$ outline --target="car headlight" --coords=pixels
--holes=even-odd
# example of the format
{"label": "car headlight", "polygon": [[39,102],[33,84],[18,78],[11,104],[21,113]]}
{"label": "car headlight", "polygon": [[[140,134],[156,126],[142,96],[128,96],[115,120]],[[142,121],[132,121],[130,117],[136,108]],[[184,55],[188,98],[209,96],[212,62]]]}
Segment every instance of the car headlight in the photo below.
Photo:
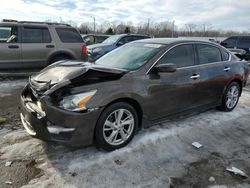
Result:
{"label": "car headlight", "polygon": [[59,103],[59,107],[65,109],[65,110],[74,111],[78,111],[85,110],[86,108],[86,103],[93,97],[97,90],[95,90],[88,92],[69,96],[63,98]]}
{"label": "car headlight", "polygon": [[96,53],[102,51],[102,48],[95,48],[94,50],[93,48],[93,53]]}

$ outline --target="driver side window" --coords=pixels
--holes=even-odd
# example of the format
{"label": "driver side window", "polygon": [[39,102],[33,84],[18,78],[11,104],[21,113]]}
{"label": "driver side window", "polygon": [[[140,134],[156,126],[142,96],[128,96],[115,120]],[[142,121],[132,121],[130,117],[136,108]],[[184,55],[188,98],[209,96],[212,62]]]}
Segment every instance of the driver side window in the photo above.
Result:
{"label": "driver side window", "polygon": [[176,47],[175,47],[166,53],[158,62],[158,64],[167,64],[172,63],[170,64],[175,64],[177,68],[192,66],[194,65],[194,55],[193,46],[190,44],[186,44],[188,45],[180,45]]}
{"label": "driver side window", "polygon": [[17,27],[15,26],[0,26],[0,43],[16,43],[17,41]]}

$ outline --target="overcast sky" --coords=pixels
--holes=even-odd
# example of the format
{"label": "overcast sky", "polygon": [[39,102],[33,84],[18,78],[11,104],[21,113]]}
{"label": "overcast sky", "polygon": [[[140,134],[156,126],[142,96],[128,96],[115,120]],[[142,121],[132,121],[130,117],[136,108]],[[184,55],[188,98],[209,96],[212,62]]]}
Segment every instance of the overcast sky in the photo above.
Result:
{"label": "overcast sky", "polygon": [[123,22],[131,21],[135,24],[148,22],[147,21],[149,17],[152,22],[171,21],[175,20],[175,23],[179,28],[188,23],[202,24],[204,23],[212,25],[214,29],[235,30],[244,31],[250,31],[250,0],[86,0],[82,1],[78,0],[5,0],[0,2],[0,18],[35,21],[43,21],[47,20],[58,21],[61,19],[64,21],[72,20],[78,24],[86,22],[92,23],[94,15],[98,24],[104,21],[114,22],[112,21]]}

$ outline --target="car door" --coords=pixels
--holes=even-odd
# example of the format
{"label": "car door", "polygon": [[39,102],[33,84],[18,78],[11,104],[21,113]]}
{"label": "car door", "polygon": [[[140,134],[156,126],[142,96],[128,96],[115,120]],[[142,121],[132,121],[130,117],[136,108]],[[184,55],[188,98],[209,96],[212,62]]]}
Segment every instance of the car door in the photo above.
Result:
{"label": "car door", "polygon": [[[196,44],[196,49],[200,70],[200,82],[199,82],[197,87],[197,91],[196,91],[199,97],[196,99],[199,103],[200,105],[217,104],[220,102],[223,91],[230,78],[230,77],[227,76],[227,72],[230,71],[230,67],[225,63],[228,59],[223,59],[220,48],[219,47],[208,44]],[[229,58],[229,54],[227,57]],[[226,55],[225,53],[224,56]]]}
{"label": "car door", "polygon": [[247,60],[250,60],[250,37],[246,36],[241,36],[243,37],[239,37],[239,38],[237,46],[239,49],[242,49],[246,51],[246,56]]}
{"label": "car door", "polygon": [[49,31],[47,27],[37,26],[23,26],[22,29],[22,55],[23,67],[26,68],[36,68],[43,67],[46,65],[48,56],[53,49],[54,51],[55,45],[53,41],[52,43],[52,39]]}
{"label": "car door", "polygon": [[159,60],[156,65],[161,64],[166,64],[171,63],[177,65],[177,71],[170,73],[154,73],[154,71],[150,71],[148,75],[147,86],[146,86],[149,96],[150,105],[149,110],[153,112],[148,119],[156,119],[163,118],[168,115],[173,114],[187,110],[196,106],[195,100],[196,96],[195,84],[199,81],[199,68],[195,64],[194,52],[194,48],[192,44],[183,44],[174,47],[170,50],[164,55]]}
{"label": "car door", "polygon": [[231,37],[227,39],[222,42],[221,41],[221,45],[225,47],[226,48],[236,48],[237,44],[236,45],[237,39],[237,37]]}
{"label": "car door", "polygon": [[20,32],[18,26],[4,25],[5,26],[0,26],[0,69],[4,69],[19,68],[22,66],[21,63],[21,46],[19,42],[20,42]]}

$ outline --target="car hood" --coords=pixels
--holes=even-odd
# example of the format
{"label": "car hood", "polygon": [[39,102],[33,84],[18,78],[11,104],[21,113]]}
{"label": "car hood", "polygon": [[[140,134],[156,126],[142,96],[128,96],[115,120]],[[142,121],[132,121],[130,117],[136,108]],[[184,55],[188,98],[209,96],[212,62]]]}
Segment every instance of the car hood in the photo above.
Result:
{"label": "car hood", "polygon": [[81,62],[77,61],[60,61],[49,66],[44,69],[38,73],[30,77],[29,82],[32,88],[38,91],[43,91],[48,90],[53,87],[59,88],[58,85],[64,86],[72,83],[74,84],[83,85],[112,80],[118,79],[122,77],[127,71],[122,69],[118,69],[106,67],[99,66],[92,63]]}

